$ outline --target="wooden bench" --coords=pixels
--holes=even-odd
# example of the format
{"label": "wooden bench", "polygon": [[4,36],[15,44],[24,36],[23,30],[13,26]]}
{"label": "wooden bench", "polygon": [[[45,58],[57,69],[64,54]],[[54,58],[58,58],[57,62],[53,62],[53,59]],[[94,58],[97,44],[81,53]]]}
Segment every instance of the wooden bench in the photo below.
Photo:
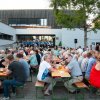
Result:
{"label": "wooden bench", "polygon": [[45,83],[40,81],[36,81],[35,86],[36,87],[44,87],[44,85]]}
{"label": "wooden bench", "polygon": [[88,86],[82,82],[77,82],[73,84],[78,88],[88,88]]}
{"label": "wooden bench", "polygon": [[[78,89],[81,90],[81,91],[85,89],[89,89],[89,87],[83,82],[77,82],[73,84],[75,85],[74,86]],[[78,94],[77,92],[75,98],[77,100],[84,100],[84,93],[86,91],[83,91],[83,93]]]}
{"label": "wooden bench", "polygon": [[[44,87],[45,82],[42,82],[37,80],[35,84],[36,89],[36,100],[37,100],[37,98],[41,98],[42,99],[43,98],[44,100],[44,95],[42,96],[40,96],[41,94],[37,92],[39,91],[37,90],[42,90]],[[39,94],[39,96],[37,95]]]}

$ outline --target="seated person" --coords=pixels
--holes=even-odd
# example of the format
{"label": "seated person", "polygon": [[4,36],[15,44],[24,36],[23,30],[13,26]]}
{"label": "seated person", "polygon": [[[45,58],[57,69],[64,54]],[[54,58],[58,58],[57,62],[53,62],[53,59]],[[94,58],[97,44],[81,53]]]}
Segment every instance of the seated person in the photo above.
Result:
{"label": "seated person", "polygon": [[0,64],[0,68],[5,68],[5,65],[3,63],[6,61],[3,59],[1,59]]}
{"label": "seated person", "polygon": [[[50,64],[51,59],[52,59],[50,55],[48,54],[47,53],[44,57],[44,61],[41,62],[39,67],[39,71],[37,76],[37,80],[44,82],[49,83],[49,85],[45,91],[44,94],[46,95],[50,95],[49,91],[52,90],[52,86],[53,88],[52,84],[52,78],[49,73],[52,71],[54,71],[54,69]],[[54,86],[55,84],[56,83],[53,84]]]}
{"label": "seated person", "polygon": [[99,96],[100,94],[100,52],[98,56],[97,55],[97,60],[96,64],[92,67],[90,74],[90,78],[89,81],[90,79],[90,84],[97,88],[99,88]]}
{"label": "seated person", "polygon": [[[3,59],[0,60],[0,68],[5,68],[5,65],[4,62],[6,61]],[[0,89],[2,88],[2,85],[1,84],[3,80],[2,78],[0,79]],[[0,90],[1,91],[1,90]]]}
{"label": "seated person", "polygon": [[14,59],[13,54],[12,56],[11,54],[7,56],[5,60],[8,64],[9,63],[8,69],[4,72],[7,72],[5,73],[9,75],[10,73],[12,75],[12,79],[8,79],[4,80],[2,84],[4,89],[4,97],[0,100],[9,100],[10,94],[9,90],[12,85],[13,89],[13,93],[15,93],[15,87],[21,85],[22,85],[26,82],[27,78],[26,72],[23,66],[20,62],[16,61],[14,61]]}
{"label": "seated person", "polygon": [[90,51],[91,55],[91,56],[89,57],[88,64],[85,75],[85,79],[88,80],[89,80],[90,76],[90,73],[92,68],[95,63],[96,65],[96,58],[97,52],[93,51]]}
{"label": "seated person", "polygon": [[29,77],[30,69],[29,71],[30,67],[27,61],[23,58],[23,54],[20,54],[20,53],[16,55],[16,60],[18,60],[23,66],[25,70],[27,78]]}
{"label": "seated person", "polygon": [[[0,93],[4,93],[3,92],[2,82],[0,80]],[[0,98],[0,100],[1,100],[1,99]]]}
{"label": "seated person", "polygon": [[79,64],[76,58],[73,58],[71,54],[67,54],[65,57],[67,58],[65,58],[65,62],[69,63],[68,64],[65,68],[66,68],[66,71],[70,73],[72,77],[71,78],[70,80],[69,80],[64,83],[65,87],[68,89],[70,93],[76,93],[77,92],[78,94],[79,90],[78,92],[75,87],[72,85],[77,82],[81,82],[83,79],[82,72],[79,66]]}

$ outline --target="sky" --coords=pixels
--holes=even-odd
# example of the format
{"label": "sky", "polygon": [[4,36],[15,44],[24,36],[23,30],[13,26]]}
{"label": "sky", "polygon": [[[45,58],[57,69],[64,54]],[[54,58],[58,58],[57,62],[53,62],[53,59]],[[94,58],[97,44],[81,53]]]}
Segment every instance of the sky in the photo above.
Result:
{"label": "sky", "polygon": [[50,0],[0,0],[0,10],[8,9],[6,10],[11,9],[49,9],[50,7],[49,6],[50,4]]}

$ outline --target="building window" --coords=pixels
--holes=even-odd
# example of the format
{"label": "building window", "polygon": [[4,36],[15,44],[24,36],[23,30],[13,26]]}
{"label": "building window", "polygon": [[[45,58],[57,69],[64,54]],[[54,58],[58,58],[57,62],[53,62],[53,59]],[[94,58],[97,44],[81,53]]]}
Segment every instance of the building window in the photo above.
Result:
{"label": "building window", "polygon": [[14,26],[12,25],[20,26],[24,26],[22,25],[26,26],[24,25],[28,26],[27,25],[40,26],[47,26],[47,19],[45,17],[44,19],[38,18],[9,18],[8,23],[9,25]]}
{"label": "building window", "polygon": [[7,40],[13,40],[13,36],[11,35],[6,34],[2,33],[0,33],[0,39]]}
{"label": "building window", "polygon": [[47,26],[47,19],[41,19],[41,26]]}

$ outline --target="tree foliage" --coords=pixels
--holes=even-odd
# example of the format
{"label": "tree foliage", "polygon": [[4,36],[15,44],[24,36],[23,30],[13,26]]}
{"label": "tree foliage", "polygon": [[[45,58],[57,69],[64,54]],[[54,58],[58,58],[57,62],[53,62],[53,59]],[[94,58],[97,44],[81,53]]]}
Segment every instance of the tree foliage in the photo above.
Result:
{"label": "tree foliage", "polygon": [[[88,45],[87,44],[87,32],[91,30],[94,30],[94,32],[96,28],[99,29],[100,29],[100,0],[51,0],[51,6],[53,7],[56,20],[56,23],[61,26],[67,28],[74,29],[72,28],[77,28],[77,27],[81,29],[83,29],[84,33],[84,46]],[[90,18],[91,15],[95,16],[94,17],[92,21],[96,24],[94,26],[96,27],[91,28],[91,23],[87,22]]]}
{"label": "tree foliage", "polygon": [[94,20],[95,26],[98,30],[99,28],[100,30],[100,15]]}

